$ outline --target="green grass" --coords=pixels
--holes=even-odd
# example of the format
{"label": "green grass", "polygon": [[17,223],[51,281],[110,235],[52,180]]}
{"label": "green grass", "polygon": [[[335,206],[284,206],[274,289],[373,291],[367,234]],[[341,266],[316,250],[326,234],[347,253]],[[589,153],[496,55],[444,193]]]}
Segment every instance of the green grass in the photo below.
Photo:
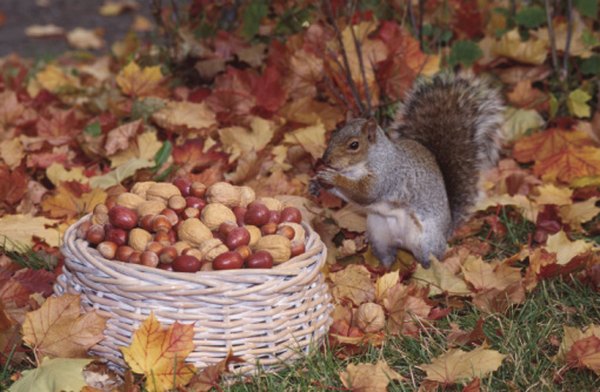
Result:
{"label": "green grass", "polygon": [[[512,307],[506,314],[485,314],[470,306],[452,313],[445,319],[438,322],[435,327],[422,334],[420,339],[401,337],[390,337],[382,347],[369,347],[365,353],[343,360],[337,359],[329,348],[313,354],[275,374],[262,374],[230,386],[222,385],[224,391],[305,391],[344,390],[338,375],[349,363],[374,362],[384,358],[392,368],[405,377],[406,381],[390,383],[388,391],[415,391],[424,379],[426,374],[417,367],[448,350],[446,336],[450,322],[458,323],[465,330],[472,329],[480,317],[484,319],[484,330],[491,349],[497,350],[507,356],[502,366],[495,372],[480,381],[484,391],[570,391],[583,392],[600,390],[600,378],[590,370],[574,369],[565,372],[561,383],[553,382],[555,375],[562,365],[553,362],[552,358],[559,350],[551,341],[551,336],[561,341],[563,337],[563,325],[582,327],[600,321],[600,296],[589,287],[569,278],[542,282],[527,298],[524,304]],[[450,391],[461,391],[460,385],[444,389]],[[468,351],[471,347],[462,347]]]}

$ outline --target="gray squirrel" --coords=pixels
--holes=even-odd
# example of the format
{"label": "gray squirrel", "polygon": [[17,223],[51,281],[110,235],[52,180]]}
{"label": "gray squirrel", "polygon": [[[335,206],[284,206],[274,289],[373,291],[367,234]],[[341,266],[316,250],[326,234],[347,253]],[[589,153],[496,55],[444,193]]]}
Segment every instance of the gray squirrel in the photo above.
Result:
{"label": "gray squirrel", "polygon": [[487,81],[469,74],[457,75],[450,73],[441,73],[432,78],[417,81],[398,112],[388,134],[372,119],[353,119],[332,133],[323,157],[325,168],[317,172],[308,189],[316,195],[322,187],[346,201],[362,206],[367,211],[367,234],[374,254],[388,269],[395,260],[398,248],[409,249],[423,267],[429,268],[431,254],[440,260],[446,251],[448,237],[468,216],[480,193],[480,179],[482,172],[496,164],[499,154],[503,104],[498,91],[490,86]]}

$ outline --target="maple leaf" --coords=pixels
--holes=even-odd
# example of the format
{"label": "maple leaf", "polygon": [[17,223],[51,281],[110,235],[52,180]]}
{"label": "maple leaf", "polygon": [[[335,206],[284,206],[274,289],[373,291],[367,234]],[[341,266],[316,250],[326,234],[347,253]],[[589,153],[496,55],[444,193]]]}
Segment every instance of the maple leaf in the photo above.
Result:
{"label": "maple leaf", "polygon": [[9,126],[14,124],[18,118],[22,116],[25,111],[25,106],[19,102],[16,94],[14,91],[6,90],[1,92],[0,93],[0,128],[7,129]]}
{"label": "maple leaf", "polygon": [[310,100],[317,95],[317,84],[323,78],[324,66],[323,59],[310,52],[301,49],[294,52],[289,59],[289,73],[286,77],[285,82],[293,103],[297,99],[305,99]]}
{"label": "maple leaf", "polygon": [[470,256],[461,266],[465,280],[473,285],[476,290],[481,290],[493,288],[503,290],[512,284],[520,281],[521,277],[520,268],[512,268],[503,263],[494,266],[492,263],[486,263],[480,258]]}
{"label": "maple leaf", "polygon": [[525,299],[525,289],[523,284],[519,281],[508,286],[502,290],[494,288],[485,290],[475,294],[473,297],[472,302],[474,306],[483,311],[489,313],[505,313],[511,305],[523,303]]}
{"label": "maple leaf", "polygon": [[543,64],[545,62],[547,55],[547,40],[535,39],[530,39],[527,41],[522,41],[518,29],[513,29],[502,36],[495,44],[493,48],[493,52],[498,55],[507,57],[523,63],[537,65]]}
{"label": "maple leaf", "polygon": [[58,221],[45,218],[46,217],[36,217],[29,215],[17,214],[19,215],[6,215],[0,218],[0,239],[4,248],[9,251],[18,250],[23,246],[31,247],[33,244],[32,236],[38,237],[44,240],[49,246],[59,246],[60,234],[57,229],[45,227],[57,225]]}
{"label": "maple leaf", "polygon": [[152,114],[152,120],[161,127],[173,132],[182,133],[195,132],[214,128],[217,124],[216,120],[216,116],[212,109],[204,102],[199,103],[189,102],[188,101],[180,102],[169,101],[165,106],[158,111]]}
{"label": "maple leaf", "polygon": [[371,280],[370,272],[364,266],[353,264],[338,272],[332,273],[328,276],[333,284],[332,293],[335,299],[339,302],[345,299],[349,299],[357,306],[365,302],[370,302],[374,300],[375,296],[375,287]]}
{"label": "maple leaf", "polygon": [[513,149],[513,156],[518,162],[525,163],[533,161],[543,161],[559,153],[566,147],[573,147],[580,148],[593,145],[593,140],[585,133],[581,131],[568,131],[558,128],[551,128],[546,130],[521,139],[516,142]]}
{"label": "maple leaf", "polygon": [[225,166],[227,162],[227,155],[221,152],[217,152],[215,147],[205,149],[205,140],[201,138],[187,140],[183,145],[174,146],[172,154],[173,162],[181,167],[177,174],[190,177],[193,180],[202,182],[208,186],[222,179],[222,174],[225,170]]}
{"label": "maple leaf", "polygon": [[66,34],[66,37],[69,44],[70,45],[75,48],[84,50],[89,49],[101,49],[105,44],[103,39],[99,35],[97,31],[77,27]]}
{"label": "maple leaf", "polygon": [[447,338],[449,345],[456,346],[464,346],[472,344],[477,343],[481,344],[486,338],[483,328],[484,322],[483,318],[479,318],[476,323],[475,327],[470,331],[464,331],[459,328],[457,324],[453,323],[450,323],[451,327],[451,331],[448,335]]}
{"label": "maple leaf", "polygon": [[575,327],[563,326],[563,333],[564,337],[560,345],[559,351],[556,356],[556,359],[561,360],[565,360],[568,354],[573,346],[576,342],[593,336],[600,339],[600,325],[592,324],[588,326],[581,329]]}
{"label": "maple leaf", "polygon": [[[62,69],[53,64],[48,64],[45,68],[36,75],[35,80],[41,87],[53,93],[59,93],[61,90],[69,88],[75,88],[79,87],[79,80]],[[36,87],[27,88],[31,96],[36,96],[38,92]]]}
{"label": "maple leaf", "polygon": [[229,371],[229,365],[232,363],[239,363],[244,361],[240,357],[234,356],[231,350],[230,350],[224,359],[212,365],[207,366],[199,370],[192,378],[186,386],[186,392],[207,392],[218,386],[223,375]]}
{"label": "maple leaf", "polygon": [[83,370],[93,359],[44,358],[39,367],[32,369],[23,371],[21,376],[10,388],[10,392],[51,391],[83,391],[87,385],[83,376]]}
{"label": "maple leaf", "polygon": [[49,297],[39,309],[27,313],[23,326],[23,341],[33,349],[38,359],[47,356],[69,358],[85,357],[88,349],[104,338],[103,332],[107,321],[93,310],[81,315],[80,295],[65,294],[59,297]]}
{"label": "maple leaf", "polygon": [[428,373],[425,379],[439,382],[448,385],[472,380],[476,377],[480,378],[498,369],[506,356],[494,350],[488,350],[481,346],[469,352],[458,349],[453,349],[433,359],[432,364],[423,364],[417,367]]}
{"label": "maple leaf", "polygon": [[575,257],[592,249],[593,245],[591,243],[581,240],[571,241],[567,236],[565,232],[562,230],[548,237],[547,244],[545,248],[548,252],[556,253],[557,259],[557,264],[561,265],[565,265],[571,261]]}
{"label": "maple leaf", "polygon": [[299,99],[293,100],[287,104],[280,110],[280,114],[287,118],[288,120],[309,125],[323,124],[327,130],[335,129],[338,123],[342,121],[344,117],[341,107],[331,105],[325,102],[320,102],[308,97],[304,97]]}
{"label": "maple leaf", "polygon": [[389,289],[386,296],[382,302],[389,315],[388,320],[388,330],[393,334],[415,335],[417,333],[416,328],[416,319],[423,319],[427,317],[431,310],[432,306],[428,305],[422,297],[417,294],[422,294],[413,286],[408,286],[401,284],[397,284]]}
{"label": "maple leaf", "polygon": [[4,204],[13,205],[21,201],[27,192],[28,177],[23,169],[19,168],[12,170],[6,165],[0,163],[0,205]]}
{"label": "maple leaf", "polygon": [[82,183],[86,183],[90,180],[84,175],[84,167],[74,167],[70,169],[66,169],[64,165],[60,163],[55,162],[46,168],[46,175],[49,180],[57,187],[62,182],[74,181]]}
{"label": "maple leaf", "polygon": [[598,197],[592,197],[582,202],[578,202],[570,205],[561,206],[559,213],[560,217],[563,222],[569,224],[574,229],[581,229],[581,224],[590,221],[600,213],[600,208],[595,206],[600,198]]}
{"label": "maple leaf", "polygon": [[99,191],[103,189],[107,189],[113,186],[120,185],[122,181],[134,175],[140,169],[154,166],[154,162],[147,159],[139,158],[131,158],[118,166],[113,170],[103,175],[101,175],[90,178],[89,183],[94,189],[94,191]]}
{"label": "maple leaf", "polygon": [[508,107],[504,114],[505,121],[502,125],[502,136],[507,142],[512,141],[517,141],[527,134],[528,131],[540,129],[544,125],[545,121],[538,111],[533,109],[519,109],[511,107]]}
{"label": "maple leaf", "polygon": [[12,138],[14,139],[2,141],[0,144],[0,158],[7,164],[10,169],[14,169],[19,166],[24,156],[24,152],[22,142],[17,138]]}
{"label": "maple leaf", "polygon": [[429,284],[430,290],[429,296],[434,296],[445,292],[450,295],[463,296],[470,295],[471,291],[467,287],[466,282],[450,270],[450,267],[434,258],[431,261],[431,267],[428,269],[424,269],[421,265],[417,265],[417,269],[413,275],[411,280],[422,286]]}
{"label": "maple leaf", "polygon": [[400,277],[398,272],[388,272],[378,278],[375,285],[376,291],[376,298],[379,303],[384,299],[387,294],[387,291],[398,283],[399,283]]}
{"label": "maple leaf", "polygon": [[580,177],[591,177],[600,175],[600,149],[592,146],[586,146],[579,148],[571,146],[566,146],[561,151],[547,159],[536,162],[533,172],[547,181],[554,181],[559,180],[568,183]]}
{"label": "maple leaf", "polygon": [[104,190],[96,188],[89,192],[82,192],[74,187],[67,185],[72,183],[63,183],[58,186],[54,195],[50,195],[44,198],[41,205],[43,210],[50,218],[72,218],[80,216],[93,211],[93,208],[98,204],[104,203],[107,196]]}
{"label": "maple leaf", "polygon": [[5,303],[14,302],[18,307],[22,307],[26,305],[31,294],[35,292],[41,293],[45,296],[52,294],[52,289],[56,276],[51,272],[44,270],[21,269],[17,271],[8,279],[4,282],[0,284],[0,299]]}
{"label": "maple leaf", "polygon": [[223,145],[225,151],[230,154],[229,160],[233,161],[240,157],[240,155],[252,152],[258,152],[266,147],[273,137],[277,126],[271,121],[266,120],[259,117],[253,117],[250,121],[250,130],[238,126],[223,128],[218,131],[220,140]]}
{"label": "maple leaf", "polygon": [[510,102],[516,106],[522,108],[535,108],[539,110],[548,108],[547,102],[549,99],[548,95],[536,88],[532,87],[532,80],[521,80],[516,85],[511,92],[507,94],[507,97]]}
{"label": "maple leaf", "polygon": [[162,95],[162,83],[164,78],[161,71],[160,66],[154,66],[141,68],[134,60],[120,71],[116,78],[117,85],[120,87],[124,94],[135,97],[159,96]]}
{"label": "maple leaf", "polygon": [[81,124],[74,109],[64,110],[50,108],[48,112],[48,116],[43,116],[38,120],[36,128],[38,136],[39,136],[48,143],[54,146],[57,146],[69,143],[72,139],[80,133],[81,128]]}
{"label": "maple leaf", "polygon": [[383,359],[374,364],[363,363],[357,364],[349,364],[345,371],[338,373],[343,384],[348,390],[356,392],[385,392],[390,381],[394,380],[399,381],[403,380],[402,376],[392,369],[389,366]]}
{"label": "maple leaf", "polygon": [[125,360],[134,373],[144,374],[146,378],[146,387],[150,391],[166,391],[172,388],[185,385],[192,379],[195,369],[193,365],[184,363],[185,358],[194,350],[193,337],[194,333],[192,324],[185,325],[175,322],[168,329],[164,329],[152,313],[134,333],[130,346],[121,348]]}
{"label": "maple leaf", "polygon": [[573,343],[570,350],[566,355],[567,364],[570,366],[575,368],[580,367],[586,367],[594,371],[598,375],[600,375],[600,338],[593,336],[589,336]]}
{"label": "maple leaf", "polygon": [[258,80],[258,76],[252,69],[240,70],[232,67],[228,67],[225,73],[218,76],[215,81],[211,95],[206,99],[206,103],[214,112],[221,113],[228,117],[235,116],[243,116],[249,114],[256,104],[256,99],[253,92]]}
{"label": "maple leaf", "polygon": [[118,151],[126,149],[129,145],[130,141],[138,132],[142,126],[142,120],[140,119],[135,121],[123,124],[107,133],[105,144],[104,147],[107,155],[112,155]]}
{"label": "maple leaf", "polygon": [[157,153],[163,145],[163,142],[159,141],[157,137],[157,133],[153,131],[147,131],[137,135],[137,137],[131,141],[126,149],[120,151],[113,155],[109,156],[112,168],[117,168],[122,166],[133,160],[147,162],[147,166],[139,166],[142,167],[150,167],[155,165],[155,157]]}
{"label": "maple leaf", "polygon": [[564,187],[558,187],[553,184],[543,184],[537,188],[539,193],[534,199],[539,204],[553,204],[561,206],[566,205],[572,204],[572,198],[573,192],[571,189]]}

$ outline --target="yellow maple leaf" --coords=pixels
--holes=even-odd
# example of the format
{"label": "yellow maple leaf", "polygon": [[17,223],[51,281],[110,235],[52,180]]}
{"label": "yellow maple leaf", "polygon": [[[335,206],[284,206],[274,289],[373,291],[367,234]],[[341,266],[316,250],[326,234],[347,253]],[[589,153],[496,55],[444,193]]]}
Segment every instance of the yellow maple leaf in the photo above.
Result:
{"label": "yellow maple leaf", "polygon": [[505,120],[502,126],[502,133],[503,137],[507,142],[517,140],[524,136],[529,130],[536,130],[540,128],[544,125],[544,119],[539,113],[539,112],[533,109],[520,109],[509,107],[505,111],[504,116]]}
{"label": "yellow maple leaf", "polygon": [[591,110],[590,105],[586,103],[592,98],[588,93],[580,89],[576,89],[569,94],[567,100],[567,106],[571,114],[577,117],[589,117],[591,114]]}
{"label": "yellow maple leaf", "polygon": [[504,34],[493,46],[493,52],[498,55],[506,57],[528,64],[540,65],[545,62],[547,55],[547,41],[540,39],[530,39],[527,41],[522,41],[518,29],[514,29]]}
{"label": "yellow maple leaf", "polygon": [[450,270],[449,267],[439,261],[435,258],[431,258],[431,266],[429,269],[425,269],[419,264],[410,281],[412,281],[421,286],[430,285],[430,289],[429,296],[434,296],[446,292],[450,295],[461,296],[467,296],[471,294],[471,292],[467,286],[465,281]]}
{"label": "yellow maple leaf", "polygon": [[19,166],[22,160],[25,155],[22,143],[19,138],[11,138],[13,139],[2,141],[0,144],[0,157],[12,170]]}
{"label": "yellow maple leaf", "polygon": [[25,215],[19,214],[17,215],[6,215],[0,218],[0,243],[8,250],[18,250],[22,246],[33,246],[32,235],[41,238],[50,246],[58,246],[60,242],[60,232],[54,228],[48,228],[45,226],[52,226],[58,224],[57,220],[48,219],[44,217],[34,217],[30,215]]}
{"label": "yellow maple leaf", "polygon": [[318,159],[322,157],[326,147],[325,138],[326,129],[321,122],[308,127],[297,129],[292,132],[288,132],[284,137],[284,143],[291,144],[298,144],[315,159]]}
{"label": "yellow maple leaf", "polygon": [[34,349],[38,359],[46,355],[54,357],[72,358],[85,357],[88,349],[103,339],[106,320],[93,310],[81,315],[80,295],[66,294],[59,297],[49,297],[39,309],[27,313],[23,326],[23,341]]}
{"label": "yellow maple leaf", "polygon": [[111,162],[111,168],[116,168],[121,166],[132,160],[141,161],[146,161],[148,165],[144,167],[150,167],[154,165],[154,159],[157,153],[163,145],[162,141],[158,140],[157,133],[153,131],[147,131],[136,136],[133,143],[129,143],[128,147],[108,157]]}
{"label": "yellow maple leaf", "polygon": [[70,218],[78,217],[93,211],[94,207],[98,204],[104,203],[106,199],[107,195],[105,191],[101,189],[93,189],[92,191],[78,195],[72,189],[67,186],[59,185],[55,194],[44,198],[42,202],[42,208],[51,218],[59,218],[63,217]]}
{"label": "yellow maple leaf", "polygon": [[44,69],[37,74],[35,79],[40,86],[51,92],[56,93],[60,90],[69,87],[79,87],[79,80],[73,76],[67,73],[62,69],[57,66],[49,63]]}
{"label": "yellow maple leaf", "polygon": [[125,360],[134,373],[144,374],[146,378],[146,389],[159,392],[170,390],[187,384],[193,376],[195,369],[193,365],[184,362],[187,357],[194,349],[193,337],[194,333],[192,324],[181,324],[177,322],[165,329],[161,325],[152,312],[149,317],[144,321],[134,333],[130,347],[121,348]]}
{"label": "yellow maple leaf", "polygon": [[546,246],[544,247],[548,252],[555,253],[557,257],[557,264],[561,265],[565,265],[575,257],[592,249],[593,245],[583,240],[570,241],[565,232],[562,230],[548,237]]}
{"label": "yellow maple leaf", "polygon": [[417,367],[428,373],[425,379],[439,382],[446,385],[461,382],[469,381],[477,377],[481,378],[498,369],[506,356],[494,350],[489,350],[481,346],[469,352],[458,349],[453,349],[433,359],[432,364],[423,364]]}
{"label": "yellow maple leaf", "polygon": [[552,204],[562,206],[572,204],[572,199],[573,191],[566,187],[558,187],[553,184],[550,183],[541,185],[537,188],[539,193],[534,199],[536,203],[541,204]]}
{"label": "yellow maple leaf", "polygon": [[233,162],[243,154],[251,152],[258,152],[265,148],[267,144],[271,141],[276,129],[274,122],[257,117],[253,117],[250,123],[250,130],[243,127],[235,126],[221,129],[218,131],[221,142],[225,151],[230,154],[229,162]]}
{"label": "yellow maple leaf", "polygon": [[187,102],[180,102],[170,101],[162,108],[152,115],[152,120],[161,127],[173,132],[184,133],[198,131],[215,127],[217,124],[216,115],[212,109],[204,102],[199,103]]}
{"label": "yellow maple leaf", "polygon": [[600,213],[600,208],[595,206],[600,198],[598,197],[592,197],[587,200],[560,207],[559,214],[563,222],[568,224],[573,228],[580,228],[582,223],[588,222]]}
{"label": "yellow maple leaf", "polygon": [[391,288],[396,285],[399,281],[399,272],[388,272],[382,276],[377,279],[375,287],[376,289],[376,297],[377,301],[381,301],[386,296],[386,292]]}
{"label": "yellow maple leaf", "polygon": [[370,272],[362,265],[351,264],[344,269],[334,273],[330,273],[329,277],[333,283],[332,293],[335,299],[339,302],[344,299],[349,299],[357,306],[365,302],[372,302],[375,297],[375,287],[371,280]]}
{"label": "yellow maple leaf", "polygon": [[375,364],[361,363],[356,365],[351,363],[347,366],[346,370],[339,373],[340,378],[343,384],[348,390],[360,392],[385,392],[390,381],[395,380],[401,381],[403,377],[392,369],[389,366],[384,360],[380,360]]}
{"label": "yellow maple leaf", "polygon": [[70,169],[66,169],[63,164],[55,162],[46,168],[46,175],[51,182],[56,186],[65,181],[76,181],[82,183],[86,183],[90,180],[83,174],[84,168],[82,167],[74,167]]}
{"label": "yellow maple leaf", "polygon": [[161,88],[161,84],[163,80],[163,76],[161,71],[160,66],[154,66],[141,68],[134,60],[120,71],[116,78],[117,85],[120,87],[124,94],[136,97],[143,97],[155,95],[160,95]]}
{"label": "yellow maple leaf", "polygon": [[499,264],[495,265],[491,263],[484,262],[481,257],[475,257],[471,255],[464,261],[461,267],[465,280],[472,284],[476,290],[494,289],[503,290],[512,284],[521,280],[520,268],[513,268],[503,264]]}

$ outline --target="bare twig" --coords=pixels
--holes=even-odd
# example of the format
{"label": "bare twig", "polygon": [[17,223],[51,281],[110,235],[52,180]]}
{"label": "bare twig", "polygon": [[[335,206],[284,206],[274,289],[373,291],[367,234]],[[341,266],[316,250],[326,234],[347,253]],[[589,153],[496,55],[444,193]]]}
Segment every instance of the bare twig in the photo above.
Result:
{"label": "bare twig", "polygon": [[558,61],[557,51],[556,44],[556,40],[553,27],[552,20],[550,1],[548,0],[544,0],[548,27],[548,31],[549,39],[551,47],[551,52],[553,68],[556,75],[560,77],[560,73]]}
{"label": "bare twig", "polygon": [[411,29],[414,36],[420,41],[419,31],[417,28],[417,24],[414,12],[412,5],[412,0],[407,1],[407,10],[409,18]]}
{"label": "bare twig", "polygon": [[420,49],[423,50],[423,23],[425,7],[425,0],[419,0],[419,18],[418,33],[418,37],[420,45]]}
{"label": "bare twig", "polygon": [[360,69],[363,82],[363,87],[365,92],[367,103],[367,113],[363,113],[370,117],[372,113],[371,95],[367,80],[365,68],[363,58],[362,47],[359,41],[356,36],[356,35],[352,26],[350,28],[355,48],[359,62]]}
{"label": "bare twig", "polygon": [[348,57],[347,52],[344,45],[341,32],[338,26],[334,17],[331,2],[328,0],[325,1],[326,9],[327,16],[329,20],[335,31],[336,36],[341,52],[344,65],[343,69],[345,74],[346,80],[349,86],[357,106],[361,114],[365,112],[365,109],[359,95],[357,87],[352,78],[351,70]]}
{"label": "bare twig", "polygon": [[564,53],[563,62],[562,79],[566,79],[568,76],[569,58],[569,54],[572,37],[573,33],[573,29],[572,0],[567,0],[567,34]]}

